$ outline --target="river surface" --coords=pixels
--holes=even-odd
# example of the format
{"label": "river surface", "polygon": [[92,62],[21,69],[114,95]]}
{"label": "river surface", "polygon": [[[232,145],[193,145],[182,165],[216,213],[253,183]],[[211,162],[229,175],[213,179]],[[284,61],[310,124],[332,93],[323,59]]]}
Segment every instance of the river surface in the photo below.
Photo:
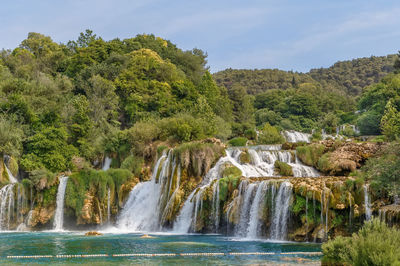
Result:
{"label": "river surface", "polygon": [[[175,265],[179,263],[183,265],[229,265],[260,264],[264,265],[277,264],[290,264],[319,265],[320,256],[313,254],[299,254],[303,252],[318,252],[322,249],[319,244],[309,243],[275,242],[270,242],[263,240],[246,240],[217,235],[189,235],[149,234],[155,238],[141,238],[142,234],[132,233],[123,234],[113,233],[105,233],[101,236],[84,236],[84,232],[23,232],[19,233],[13,232],[2,232],[0,236],[0,265],[7,265],[22,264],[26,265],[49,264],[68,265],[72,264],[89,265],[133,265],[137,264],[156,265]],[[138,253],[153,254],[175,254],[170,257],[163,256],[157,257],[134,256],[118,257],[111,255],[126,254],[140,254]],[[83,255],[85,254],[108,254],[103,257],[56,258],[55,255]],[[33,255],[52,255],[52,258],[7,258],[7,256],[31,256]],[[208,256],[196,254],[198,256],[186,255],[182,253],[224,253],[217,255]],[[255,252],[268,253],[274,254],[268,254],[256,255]],[[254,253],[249,255],[228,253]]]}

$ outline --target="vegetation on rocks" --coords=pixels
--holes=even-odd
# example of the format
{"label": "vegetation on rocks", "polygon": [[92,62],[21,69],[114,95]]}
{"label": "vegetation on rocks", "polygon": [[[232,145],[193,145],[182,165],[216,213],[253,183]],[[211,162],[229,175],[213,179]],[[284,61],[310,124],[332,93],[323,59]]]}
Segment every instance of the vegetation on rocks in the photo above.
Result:
{"label": "vegetation on rocks", "polygon": [[323,254],[322,263],[324,265],[398,265],[400,262],[400,248],[398,244],[400,240],[400,231],[394,228],[390,228],[383,222],[378,219],[374,219],[365,223],[362,229],[361,229],[350,237],[338,237],[322,245]]}

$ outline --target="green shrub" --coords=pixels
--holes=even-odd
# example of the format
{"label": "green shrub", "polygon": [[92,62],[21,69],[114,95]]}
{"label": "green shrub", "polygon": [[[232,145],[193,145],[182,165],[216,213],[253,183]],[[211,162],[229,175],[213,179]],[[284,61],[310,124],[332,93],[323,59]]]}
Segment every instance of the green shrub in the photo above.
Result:
{"label": "green shrub", "polygon": [[330,157],[331,153],[329,152],[327,153],[322,155],[319,159],[317,163],[317,167],[320,171],[324,172],[328,172],[331,168],[332,167],[332,163],[330,161]]}
{"label": "green shrub", "polygon": [[400,245],[398,244],[400,241],[400,231],[395,228],[390,228],[383,222],[378,219],[373,219],[373,220],[366,222],[359,232],[354,234],[350,237],[338,237],[323,244],[322,247],[323,254],[322,263],[329,265],[400,265]]}
{"label": "green shrub", "polygon": [[44,169],[33,170],[35,171],[30,172],[29,177],[38,192],[46,188],[49,188],[55,184],[57,180],[56,179],[56,174],[53,173],[48,170],[43,168]]}
{"label": "green shrub", "polygon": [[276,168],[280,175],[285,176],[293,176],[293,170],[291,166],[284,162],[278,161],[279,160],[275,161],[274,166]]}
{"label": "green shrub", "polygon": [[252,140],[256,139],[257,135],[256,131],[252,129],[247,129],[246,131],[245,129],[244,135],[247,139],[251,139]]}
{"label": "green shrub", "polygon": [[243,137],[238,137],[234,138],[230,140],[228,141],[230,142],[228,142],[230,146],[246,146],[246,144],[248,140],[247,138]]}
{"label": "green shrub", "polygon": [[292,212],[296,215],[300,213],[301,211],[305,211],[306,205],[306,199],[304,197],[297,195],[296,194],[295,200],[292,206]]}
{"label": "green shrub", "polygon": [[141,172],[144,161],[143,158],[138,157],[131,155],[132,156],[128,156],[121,164],[121,169],[126,169],[132,172],[135,176],[139,176]]}
{"label": "green shrub", "polygon": [[207,173],[214,163],[222,156],[224,152],[224,148],[220,145],[210,143],[194,142],[190,142],[188,143],[184,143],[180,145],[173,150],[174,154],[181,165],[183,169],[187,169],[189,175],[194,176],[202,176]]}
{"label": "green shrub", "polygon": [[268,123],[266,123],[263,128],[261,132],[260,132],[257,140],[258,144],[281,144],[285,142],[285,140],[283,136],[281,135],[276,127],[272,126]]}
{"label": "green shrub", "polygon": [[317,163],[320,157],[324,154],[325,148],[325,146],[321,144],[309,144],[311,145],[304,146],[300,146],[296,148],[297,155],[302,162],[307,165],[317,167]]}

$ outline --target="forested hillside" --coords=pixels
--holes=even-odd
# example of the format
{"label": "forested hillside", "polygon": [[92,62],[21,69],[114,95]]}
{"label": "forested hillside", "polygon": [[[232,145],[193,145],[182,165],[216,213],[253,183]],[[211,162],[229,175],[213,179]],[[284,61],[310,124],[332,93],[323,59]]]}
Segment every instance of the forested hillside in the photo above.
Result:
{"label": "forested hillside", "polygon": [[363,58],[345,61],[341,61],[328,68],[313,69],[306,73],[301,73],[274,69],[250,70],[237,70],[229,69],[215,73],[214,77],[219,85],[223,85],[229,90],[239,87],[244,87],[248,93],[253,95],[264,92],[271,89],[286,89],[296,87],[296,85],[306,82],[318,83],[328,90],[336,89],[344,92],[349,95],[354,96],[360,95],[363,87],[379,82],[382,77],[394,70],[393,65],[397,57],[395,54],[386,56]]}

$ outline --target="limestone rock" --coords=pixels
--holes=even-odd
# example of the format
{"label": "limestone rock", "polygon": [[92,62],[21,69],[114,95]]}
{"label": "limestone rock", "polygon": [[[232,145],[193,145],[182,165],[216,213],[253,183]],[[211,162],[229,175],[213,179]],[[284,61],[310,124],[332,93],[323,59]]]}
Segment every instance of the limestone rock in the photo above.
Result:
{"label": "limestone rock", "polygon": [[90,231],[86,233],[85,232],[85,236],[99,236],[103,235],[103,234],[96,231]]}

